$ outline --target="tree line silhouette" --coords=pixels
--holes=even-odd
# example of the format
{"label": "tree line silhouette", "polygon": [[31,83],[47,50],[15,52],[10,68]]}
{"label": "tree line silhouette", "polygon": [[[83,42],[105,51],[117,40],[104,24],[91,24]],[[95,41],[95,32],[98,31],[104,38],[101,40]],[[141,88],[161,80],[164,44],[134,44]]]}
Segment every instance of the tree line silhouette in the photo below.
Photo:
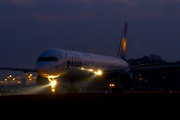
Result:
{"label": "tree line silhouette", "polygon": [[[138,72],[134,75],[137,77],[137,80],[135,85],[138,85],[135,87],[142,87],[153,88],[166,89],[180,90],[180,80],[179,76],[180,72],[180,69],[169,69],[165,70],[161,70],[143,71]],[[134,65],[140,66],[162,65],[180,64],[180,61],[172,62],[168,62],[161,58],[162,57],[156,54],[150,54],[149,56],[145,56],[138,58],[131,58],[127,60],[126,60],[129,64],[133,66]]]}
{"label": "tree line silhouette", "polygon": [[144,56],[140,58],[136,58],[135,60],[135,58],[131,58],[126,61],[131,65],[136,65],[151,64],[159,64],[157,63],[166,64],[170,64],[177,63],[175,64],[179,63],[180,65],[180,61],[172,62],[168,62],[161,58],[162,57],[156,54],[151,54],[148,56]]}

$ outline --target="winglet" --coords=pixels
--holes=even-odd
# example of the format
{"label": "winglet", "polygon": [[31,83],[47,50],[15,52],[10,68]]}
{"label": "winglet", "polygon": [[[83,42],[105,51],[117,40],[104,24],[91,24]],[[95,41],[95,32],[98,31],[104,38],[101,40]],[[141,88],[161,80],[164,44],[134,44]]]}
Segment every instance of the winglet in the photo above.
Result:
{"label": "winglet", "polygon": [[126,47],[127,33],[127,28],[128,22],[125,22],[124,25],[124,27],[121,39],[120,43],[117,57],[118,57],[125,60]]}

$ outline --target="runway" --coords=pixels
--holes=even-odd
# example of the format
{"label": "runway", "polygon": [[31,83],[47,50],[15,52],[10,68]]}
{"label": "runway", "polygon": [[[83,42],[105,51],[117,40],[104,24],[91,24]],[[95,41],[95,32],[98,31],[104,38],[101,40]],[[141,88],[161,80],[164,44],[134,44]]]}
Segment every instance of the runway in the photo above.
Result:
{"label": "runway", "polygon": [[78,93],[67,93],[68,88],[58,87],[59,91],[58,94],[50,94],[50,89],[48,86],[47,88],[34,85],[35,86],[23,86],[0,86],[0,98],[1,108],[6,109],[12,108],[17,110],[26,109],[32,109],[36,108],[43,110],[43,109],[48,110],[56,109],[61,110],[68,110],[85,109],[89,109],[114,110],[118,108],[118,111],[125,111],[129,112],[130,111],[137,112],[136,109],[141,107],[143,110],[152,108],[152,107],[161,109],[166,107],[170,108],[178,105],[180,100],[180,91],[171,90],[167,89],[165,90],[161,89],[147,88],[136,88],[123,90],[123,93],[112,93],[112,90],[109,88],[82,88],[78,88]]}
{"label": "runway", "polygon": [[154,106],[154,107],[167,106],[171,107],[175,104],[179,104],[180,96],[180,92],[179,92],[153,91],[155,92],[133,92],[113,93],[87,93],[67,94],[68,93],[60,94],[46,94],[26,95],[20,95],[4,96],[0,96],[0,102],[4,104],[1,104],[1,108],[7,108],[11,107],[15,109],[22,109],[26,108],[31,109],[37,108],[44,109],[54,108],[63,109],[71,109],[84,108],[88,109],[93,108],[97,108],[104,109],[102,108],[109,109],[114,109],[118,107],[122,110],[123,109],[131,108],[136,107],[134,108],[145,107],[146,105],[146,108]]}
{"label": "runway", "polygon": [[[16,85],[18,86],[10,85],[1,85],[0,88],[0,96],[13,95],[23,95],[34,94],[32,95],[41,94],[50,94],[51,89],[50,86],[46,86],[30,85]],[[176,92],[180,91],[179,89],[167,89],[157,88],[139,87],[135,87],[133,88],[129,88],[123,89],[123,93],[132,92],[130,93],[139,92],[168,92]],[[112,93],[112,88],[108,87],[85,87],[87,88],[78,87],[78,93]],[[68,93],[68,91],[69,87],[56,87],[57,91],[57,93],[62,94]]]}

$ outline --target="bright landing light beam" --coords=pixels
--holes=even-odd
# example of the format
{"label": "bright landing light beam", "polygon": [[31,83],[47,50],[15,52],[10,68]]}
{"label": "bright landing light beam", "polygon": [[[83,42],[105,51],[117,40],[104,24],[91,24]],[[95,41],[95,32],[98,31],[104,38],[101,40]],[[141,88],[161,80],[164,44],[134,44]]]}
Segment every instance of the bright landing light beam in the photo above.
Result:
{"label": "bright landing light beam", "polygon": [[54,81],[51,81],[50,86],[51,84],[51,92],[55,92],[56,80],[52,80]]}
{"label": "bright landing light beam", "polygon": [[101,70],[97,70],[99,71],[95,72],[95,74],[100,75],[102,75],[102,71]]}
{"label": "bright landing light beam", "polygon": [[53,81],[52,80],[50,84],[52,85],[50,86],[55,86],[56,85],[56,81],[54,80]]}

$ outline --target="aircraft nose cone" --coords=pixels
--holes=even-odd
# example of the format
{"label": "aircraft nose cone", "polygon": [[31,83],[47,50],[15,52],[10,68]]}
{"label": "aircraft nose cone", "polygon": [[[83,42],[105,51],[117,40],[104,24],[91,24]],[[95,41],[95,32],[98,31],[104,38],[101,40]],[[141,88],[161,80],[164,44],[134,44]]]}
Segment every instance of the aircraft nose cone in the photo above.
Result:
{"label": "aircraft nose cone", "polygon": [[56,67],[51,63],[43,63],[37,62],[36,65],[36,70],[39,75],[43,77],[49,78],[50,77],[55,77],[53,78],[58,77],[60,76],[60,71],[58,70],[58,66]]}
{"label": "aircraft nose cone", "polygon": [[47,77],[48,76],[49,66],[48,64],[42,63],[36,63],[36,70],[38,74],[44,77]]}

